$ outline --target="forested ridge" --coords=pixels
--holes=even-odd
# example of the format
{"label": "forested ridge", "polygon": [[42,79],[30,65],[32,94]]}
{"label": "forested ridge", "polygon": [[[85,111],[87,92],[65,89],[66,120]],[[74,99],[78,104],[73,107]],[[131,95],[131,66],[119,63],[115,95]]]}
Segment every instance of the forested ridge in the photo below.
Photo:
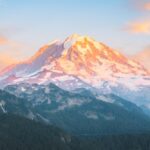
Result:
{"label": "forested ridge", "polygon": [[53,126],[47,125],[37,122],[18,116],[10,114],[0,114],[0,150],[150,150],[150,133],[136,134],[131,134],[113,135],[109,135],[93,137],[88,136],[87,138],[86,136],[78,137],[72,136],[62,130],[58,128]]}

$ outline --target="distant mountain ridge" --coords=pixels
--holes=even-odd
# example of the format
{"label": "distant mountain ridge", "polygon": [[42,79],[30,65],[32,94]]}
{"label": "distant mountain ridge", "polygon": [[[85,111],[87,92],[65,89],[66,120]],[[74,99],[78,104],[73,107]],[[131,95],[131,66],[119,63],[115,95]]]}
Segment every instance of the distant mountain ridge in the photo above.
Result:
{"label": "distant mountain ridge", "polygon": [[0,112],[7,114],[8,113],[18,114],[28,118],[57,126],[74,135],[92,135],[97,136],[105,134],[138,133],[142,133],[146,132],[150,130],[150,117],[143,112],[141,108],[130,102],[115,95],[93,95],[93,93],[89,91],[84,89],[73,92],[66,91],[62,89],[51,83],[52,84],[46,85],[41,85],[33,84],[35,85],[28,84],[12,85],[5,87],[4,91],[0,91]]}

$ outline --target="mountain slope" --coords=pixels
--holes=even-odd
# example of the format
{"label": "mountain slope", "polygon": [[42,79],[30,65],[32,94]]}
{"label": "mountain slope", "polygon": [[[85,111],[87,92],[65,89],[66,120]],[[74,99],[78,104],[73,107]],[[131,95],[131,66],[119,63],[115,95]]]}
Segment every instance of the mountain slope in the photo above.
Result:
{"label": "mountain slope", "polygon": [[77,149],[80,150],[80,149],[82,150],[86,149],[85,150],[119,150],[148,150],[150,149],[150,145],[149,140],[150,142],[150,137],[149,133],[144,133],[146,134],[130,134],[112,135],[108,135],[100,137],[85,137],[77,141],[72,142],[73,144],[78,146]]}
{"label": "mountain slope", "polygon": [[[19,82],[21,81],[20,76],[23,75],[28,82],[29,78],[28,79],[29,74],[34,79],[33,73],[35,76],[37,72],[39,73],[36,79],[41,78],[40,75],[45,76],[47,76],[47,80],[51,77],[53,73],[60,74],[60,76],[65,74],[78,77],[82,80],[86,82],[96,86],[95,82],[101,79],[111,80],[115,78],[112,76],[112,72],[115,77],[122,77],[130,75],[145,75],[143,76],[149,75],[148,71],[142,66],[136,62],[130,60],[118,52],[112,49],[101,43],[97,42],[91,38],[84,36],[73,35],[69,37],[63,42],[59,41],[55,41],[43,47],[29,60],[17,65],[12,66],[7,68],[1,72],[1,78],[6,76],[10,76],[10,82],[14,81]],[[31,82],[37,82],[35,79]],[[44,80],[40,82],[45,82]]]}
{"label": "mountain slope", "polygon": [[3,113],[12,113],[24,116],[29,116],[27,115],[31,112],[29,111],[30,109],[30,105],[26,100],[19,98],[12,94],[9,94],[8,92],[0,90],[0,112]]}
{"label": "mountain slope", "polygon": [[75,137],[70,135],[64,132],[60,129],[53,126],[50,126],[42,124],[41,123],[32,121],[15,115],[9,114],[0,114],[0,149],[3,150],[37,150],[51,150],[49,149],[56,150],[100,150],[135,150],[139,149],[144,150],[148,150],[150,147],[150,135],[149,133],[137,134],[132,134],[112,135],[90,137],[84,136],[86,137],[79,137],[81,136]]}
{"label": "mountain slope", "polygon": [[[150,73],[140,64],[134,61],[127,58],[118,52],[107,46],[102,43],[97,42],[93,39],[89,37],[85,36],[80,36],[75,34],[62,41],[55,41],[43,47],[30,59],[17,65],[13,65],[7,68],[0,72],[0,86],[1,88],[11,84],[27,83],[34,84],[47,84],[51,82],[64,89],[69,90],[74,90],[79,88],[83,88],[90,89],[99,93],[113,93],[119,96],[129,100],[135,103],[140,106],[146,106],[150,104],[149,100],[150,96],[148,91],[150,87]],[[144,99],[138,99],[144,96]]]}
{"label": "mountain slope", "polygon": [[25,118],[10,114],[1,114],[0,112],[0,149],[3,150],[15,150],[19,149],[24,150],[47,150],[51,149],[56,150],[70,150],[70,148],[69,144],[71,141],[71,136],[65,133],[61,130],[55,127],[46,125],[36,122],[29,120]]}
{"label": "mountain slope", "polygon": [[14,94],[21,99],[26,99],[26,103],[30,103],[30,107],[26,107],[32,112],[32,119],[39,120],[43,122],[57,126],[67,131],[76,135],[99,135],[106,134],[129,133],[139,133],[144,132],[150,130],[150,118],[146,115],[144,113],[141,109],[134,104],[123,99],[115,95],[110,94],[108,95],[93,95],[90,91],[83,89],[84,90],[79,90],[74,93],[61,89],[53,84],[45,85],[41,85],[33,84],[35,85],[25,84],[21,84],[19,85],[11,85],[6,87],[5,90],[10,93]]}

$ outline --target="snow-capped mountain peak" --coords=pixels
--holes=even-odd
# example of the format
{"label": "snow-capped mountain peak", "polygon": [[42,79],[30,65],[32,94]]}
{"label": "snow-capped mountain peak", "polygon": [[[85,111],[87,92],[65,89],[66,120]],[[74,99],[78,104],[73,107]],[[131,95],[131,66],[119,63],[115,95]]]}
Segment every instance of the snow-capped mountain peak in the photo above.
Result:
{"label": "snow-capped mountain peak", "polygon": [[138,63],[127,58],[125,56],[111,48],[102,43],[95,41],[94,39],[87,36],[82,36],[74,34],[67,38],[63,41],[57,40],[45,45],[32,57],[28,60],[16,65],[9,67],[0,73],[0,86],[4,86],[9,84],[13,84],[25,82],[31,83],[46,84],[52,82],[61,87],[69,89],[75,88],[88,87],[93,87],[99,89],[104,86],[104,83],[109,83],[106,89],[110,90],[109,86],[114,86],[123,85],[130,89],[135,90],[139,89],[139,87],[146,86],[150,86],[149,73],[143,66]]}

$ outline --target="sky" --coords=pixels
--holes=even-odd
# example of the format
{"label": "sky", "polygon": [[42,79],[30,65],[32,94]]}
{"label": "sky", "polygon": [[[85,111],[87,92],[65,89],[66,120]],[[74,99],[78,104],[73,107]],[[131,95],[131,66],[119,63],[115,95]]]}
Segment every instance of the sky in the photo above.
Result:
{"label": "sky", "polygon": [[92,37],[97,41],[102,42],[111,47],[127,55],[135,55],[140,52],[146,49],[150,50],[150,0],[23,0],[0,0],[0,69],[8,65],[17,61],[21,61],[28,58],[34,54],[39,48],[53,40],[58,39],[62,40],[74,33],[76,33],[80,35],[84,35]]}

